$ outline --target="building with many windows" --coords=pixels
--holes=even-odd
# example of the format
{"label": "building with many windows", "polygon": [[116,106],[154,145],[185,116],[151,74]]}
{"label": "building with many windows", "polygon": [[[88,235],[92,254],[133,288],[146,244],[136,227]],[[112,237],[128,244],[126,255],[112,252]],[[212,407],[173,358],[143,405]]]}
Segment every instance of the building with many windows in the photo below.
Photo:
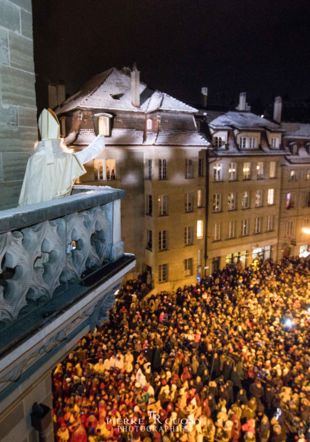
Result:
{"label": "building with many windows", "polygon": [[227,264],[240,262],[245,265],[250,263],[256,258],[272,258],[277,259],[278,229],[281,189],[281,167],[285,154],[282,143],[283,129],[277,122],[271,122],[252,113],[245,108],[244,94],[241,94],[238,110],[228,112],[212,120],[209,125],[212,138],[212,147],[208,154],[208,196],[207,233],[207,260],[206,265],[211,272]]}
{"label": "building with many windows", "polygon": [[282,127],[284,131],[283,141],[284,147],[286,153],[283,165],[281,189],[281,204],[279,234],[279,255],[293,255],[308,256],[310,249],[310,236],[309,232],[310,224],[310,124],[292,123],[282,123]]}
{"label": "building with many windows", "polygon": [[57,111],[62,124],[63,136],[67,135],[79,118],[80,124],[78,135],[72,144],[75,149],[80,149],[93,140],[97,133],[105,135],[106,146],[104,154],[89,165],[86,176],[82,177],[83,182],[100,185],[105,184],[126,190],[126,194],[122,204],[122,236],[126,244],[126,249],[137,256],[137,273],[145,272],[154,285],[164,289],[195,281],[197,276],[202,274],[205,254],[205,151],[209,144],[205,137],[198,132],[195,117],[196,109],[164,93],[150,89],[140,81],[139,72],[135,67],[132,71],[126,68],[119,70],[113,68],[93,78],[76,94],[65,102]]}

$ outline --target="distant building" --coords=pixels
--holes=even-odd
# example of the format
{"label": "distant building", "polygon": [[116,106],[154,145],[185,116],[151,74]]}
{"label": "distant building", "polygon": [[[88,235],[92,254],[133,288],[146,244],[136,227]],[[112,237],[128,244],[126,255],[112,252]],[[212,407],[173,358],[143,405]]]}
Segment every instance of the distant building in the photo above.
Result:
{"label": "distant building", "polygon": [[289,123],[283,122],[281,126],[284,131],[283,140],[284,148],[286,153],[283,168],[281,188],[281,208],[280,217],[279,244],[280,254],[288,255],[289,254],[294,255],[307,256],[310,251],[310,235],[305,232],[305,228],[310,228],[310,124],[294,123]]}
{"label": "distant building", "polygon": [[107,184],[125,189],[126,193],[122,209],[122,236],[126,244],[126,249],[137,255],[137,273],[144,272],[154,285],[166,289],[195,281],[203,274],[205,263],[205,201],[206,195],[205,178],[205,151],[210,143],[198,132],[195,117],[196,109],[164,93],[150,89],[140,81],[139,71],[135,68],[131,71],[126,69],[119,70],[112,68],[94,77],[76,94],[67,100],[57,111],[62,123],[63,136],[67,134],[71,126],[73,117],[79,114],[82,121],[78,136],[73,145],[75,149],[80,149],[94,139],[97,132],[106,136],[106,148],[102,157],[89,165],[88,174],[81,179],[90,184]]}
{"label": "distant building", "polygon": [[208,239],[207,248],[208,259],[207,264],[211,272],[228,264],[240,262],[244,265],[248,265],[256,258],[278,258],[278,229],[280,206],[281,184],[281,167],[285,154],[282,142],[283,130],[279,124],[260,117],[248,111],[245,94],[243,93],[236,111],[230,111],[214,119],[209,125],[212,138],[212,145],[208,157],[208,196],[207,235]]}

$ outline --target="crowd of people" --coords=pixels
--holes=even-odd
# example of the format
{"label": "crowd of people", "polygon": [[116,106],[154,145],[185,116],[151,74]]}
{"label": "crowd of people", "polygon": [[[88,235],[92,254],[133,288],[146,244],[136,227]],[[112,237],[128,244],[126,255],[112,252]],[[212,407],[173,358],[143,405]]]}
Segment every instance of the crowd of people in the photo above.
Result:
{"label": "crowd of people", "polygon": [[309,260],[291,257],[280,264],[269,261],[242,270],[230,265],[195,285],[179,288],[176,292],[145,296],[145,283],[127,282],[118,295],[118,299],[110,314],[110,320],[102,328],[91,331],[53,372],[54,415],[55,433],[59,442],[123,442],[127,441],[144,442],[200,442],[259,441],[264,442],[307,441],[309,436],[310,396],[309,375],[310,371],[309,338],[310,299]]}

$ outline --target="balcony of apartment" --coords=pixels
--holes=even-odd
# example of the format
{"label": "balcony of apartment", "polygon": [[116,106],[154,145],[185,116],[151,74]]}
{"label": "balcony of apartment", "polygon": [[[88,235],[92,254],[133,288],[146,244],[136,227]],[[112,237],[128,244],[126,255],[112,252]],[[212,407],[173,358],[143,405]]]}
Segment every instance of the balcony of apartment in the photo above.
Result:
{"label": "balcony of apartment", "polygon": [[99,325],[106,319],[115,299],[115,294],[127,272],[132,270],[135,264],[135,257],[125,253],[121,235],[120,199],[125,195],[122,190],[93,186],[75,186],[72,195],[44,203],[29,205],[0,212],[0,333],[0,399],[12,397],[12,392],[19,384],[29,380],[32,373],[53,362],[68,352],[76,343],[78,338],[84,335],[92,328]]}

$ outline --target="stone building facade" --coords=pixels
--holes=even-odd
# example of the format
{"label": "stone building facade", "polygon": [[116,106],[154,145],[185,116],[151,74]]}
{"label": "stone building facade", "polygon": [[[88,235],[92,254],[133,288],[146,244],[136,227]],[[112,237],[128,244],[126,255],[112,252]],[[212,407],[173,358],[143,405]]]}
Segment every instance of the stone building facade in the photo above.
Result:
{"label": "stone building facade", "polygon": [[162,92],[151,90],[140,81],[137,69],[131,71],[127,69],[118,70],[113,68],[93,78],[76,94],[65,102],[57,111],[59,117],[62,122],[63,136],[67,135],[75,118],[81,118],[81,123],[79,133],[73,144],[75,149],[80,149],[94,139],[96,133],[105,134],[106,149],[102,157],[89,164],[87,175],[82,177],[83,182],[90,184],[108,184],[114,187],[120,187],[126,191],[122,207],[122,236],[126,244],[126,249],[137,256],[137,273],[145,272],[149,281],[163,290],[183,284],[195,282],[197,275],[202,275],[205,252],[205,151],[209,144],[205,137],[198,133],[195,116],[197,110]]}

